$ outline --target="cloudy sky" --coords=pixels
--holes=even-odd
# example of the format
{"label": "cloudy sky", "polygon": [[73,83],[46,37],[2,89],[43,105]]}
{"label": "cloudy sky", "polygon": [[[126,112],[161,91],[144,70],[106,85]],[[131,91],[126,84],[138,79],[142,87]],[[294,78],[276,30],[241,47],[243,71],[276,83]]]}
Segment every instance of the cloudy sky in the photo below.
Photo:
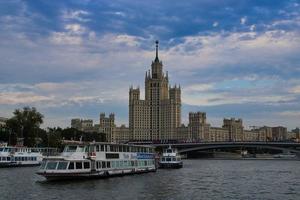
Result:
{"label": "cloudy sky", "polygon": [[118,124],[128,124],[128,90],[131,85],[144,87],[144,76],[154,58],[155,40],[160,40],[160,58],[169,74],[171,84],[182,84],[182,98],[183,122],[187,122],[188,111],[200,111],[207,112],[208,120],[213,126],[221,126],[224,117],[243,118],[246,129],[251,125],[282,125],[292,129],[300,124],[300,1],[292,0],[197,0],[183,1],[166,0],[160,1],[112,0],[38,0],[32,1],[18,0],[0,1],[0,116],[11,117],[14,109],[26,106],[35,106],[45,117],[44,127],[51,126],[69,127],[71,118],[91,118],[98,122],[99,112],[114,112]]}

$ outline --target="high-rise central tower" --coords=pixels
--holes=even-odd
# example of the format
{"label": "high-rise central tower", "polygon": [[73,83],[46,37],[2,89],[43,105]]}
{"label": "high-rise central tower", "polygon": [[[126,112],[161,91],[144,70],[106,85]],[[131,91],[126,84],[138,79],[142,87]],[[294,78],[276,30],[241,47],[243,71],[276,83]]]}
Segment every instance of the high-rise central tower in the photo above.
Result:
{"label": "high-rise central tower", "polygon": [[156,56],[151,65],[151,71],[146,72],[145,77],[145,100],[140,100],[140,88],[135,89],[131,87],[129,93],[129,127],[132,140],[154,140],[175,139],[176,129],[181,123],[181,91],[180,86],[169,87],[168,73],[164,74],[162,61],[159,60],[158,53],[158,41],[156,41]]}

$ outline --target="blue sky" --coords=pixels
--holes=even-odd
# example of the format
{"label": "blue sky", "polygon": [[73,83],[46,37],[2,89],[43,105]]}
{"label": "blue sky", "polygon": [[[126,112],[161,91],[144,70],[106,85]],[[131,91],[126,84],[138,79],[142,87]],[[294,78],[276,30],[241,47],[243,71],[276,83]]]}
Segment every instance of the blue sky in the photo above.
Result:
{"label": "blue sky", "polygon": [[144,75],[154,57],[155,39],[160,40],[160,58],[169,74],[171,84],[182,84],[183,122],[187,123],[188,111],[200,111],[207,112],[208,122],[215,126],[221,126],[224,117],[244,118],[245,129],[252,125],[279,125],[286,126],[290,129],[300,125],[300,1],[292,0],[222,0],[176,1],[172,0],[156,1],[118,0],[114,1],[98,0],[38,0],[32,1],[18,0],[0,1],[0,116],[10,117],[14,109],[26,106],[34,106],[46,116],[44,126],[69,126],[71,117],[91,118],[98,122],[99,112],[114,112],[118,124],[128,124],[128,90],[131,85],[144,87]]}

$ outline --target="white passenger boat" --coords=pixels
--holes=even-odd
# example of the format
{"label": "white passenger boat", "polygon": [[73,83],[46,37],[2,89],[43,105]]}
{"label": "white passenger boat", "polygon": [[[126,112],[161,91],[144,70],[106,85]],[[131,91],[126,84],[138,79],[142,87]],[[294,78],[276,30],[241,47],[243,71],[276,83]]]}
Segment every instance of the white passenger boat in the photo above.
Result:
{"label": "white passenger boat", "polygon": [[10,167],[29,166],[40,165],[43,159],[43,156],[41,152],[41,148],[32,148],[22,147],[6,146],[2,146],[4,147],[0,147],[0,167]]}
{"label": "white passenger boat", "polygon": [[278,159],[297,159],[297,155],[292,153],[284,153],[280,154],[277,154],[273,156],[273,158]]}
{"label": "white passenger boat", "polygon": [[38,174],[43,176],[47,179],[50,180],[82,178],[95,178],[112,176],[116,175],[120,175],[140,173],[156,171],[154,148],[149,146],[144,146],[120,144],[102,143],[83,143],[79,142],[66,145],[63,152],[60,156],[46,157],[37,173]]}
{"label": "white passenger boat", "polygon": [[181,157],[177,150],[178,149],[174,149],[169,146],[168,148],[164,150],[159,162],[159,168],[182,168],[183,166],[183,161],[182,163]]}

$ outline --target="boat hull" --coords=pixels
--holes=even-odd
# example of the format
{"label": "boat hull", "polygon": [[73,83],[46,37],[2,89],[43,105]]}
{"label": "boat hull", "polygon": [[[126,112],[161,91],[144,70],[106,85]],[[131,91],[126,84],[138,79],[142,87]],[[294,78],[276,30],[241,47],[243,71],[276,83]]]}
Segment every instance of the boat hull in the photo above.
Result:
{"label": "boat hull", "polygon": [[169,163],[164,163],[160,162],[159,164],[159,168],[164,169],[178,169],[183,167],[183,162]]}
{"label": "boat hull", "polygon": [[118,170],[118,172],[109,171],[93,172],[89,172],[69,173],[51,173],[37,172],[37,174],[43,176],[49,181],[56,181],[73,180],[92,179],[96,179],[112,177],[119,176],[129,175],[145,173],[151,172],[155,172],[156,170],[154,167],[153,169],[133,170]]}

